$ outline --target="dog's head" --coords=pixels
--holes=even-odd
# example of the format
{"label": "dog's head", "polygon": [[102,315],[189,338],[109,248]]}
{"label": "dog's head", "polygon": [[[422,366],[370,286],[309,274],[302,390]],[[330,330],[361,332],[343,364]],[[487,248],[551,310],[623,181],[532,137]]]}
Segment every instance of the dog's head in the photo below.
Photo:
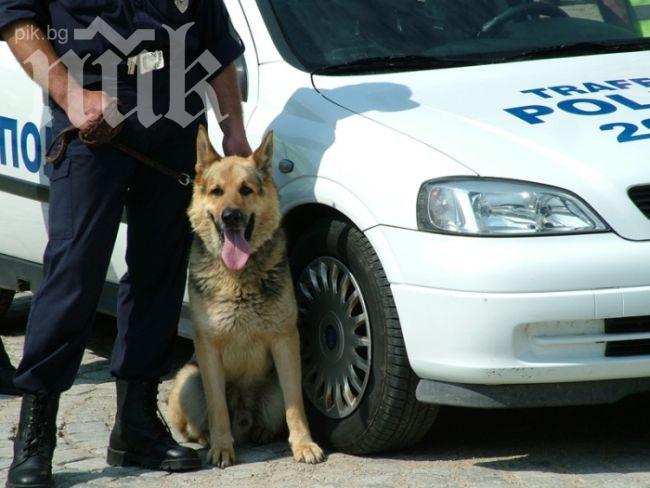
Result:
{"label": "dog's head", "polygon": [[210,143],[206,129],[201,125],[197,138],[197,152],[196,175],[192,201],[189,211],[190,220],[196,234],[214,256],[220,256],[225,266],[233,271],[239,271],[244,268],[250,256],[272,237],[280,224],[279,195],[272,179],[273,133],[269,132],[259,148],[249,157],[221,157]]}

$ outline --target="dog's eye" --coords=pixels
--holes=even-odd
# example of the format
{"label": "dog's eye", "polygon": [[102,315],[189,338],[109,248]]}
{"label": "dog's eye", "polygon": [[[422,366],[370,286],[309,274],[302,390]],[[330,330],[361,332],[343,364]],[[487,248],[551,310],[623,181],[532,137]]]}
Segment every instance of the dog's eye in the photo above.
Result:
{"label": "dog's eye", "polygon": [[224,193],[223,189],[220,187],[218,186],[212,190],[212,194],[216,196],[222,196]]}
{"label": "dog's eye", "polygon": [[244,196],[245,196],[249,195],[253,193],[253,190],[249,187],[245,185],[243,185],[240,190],[240,194]]}

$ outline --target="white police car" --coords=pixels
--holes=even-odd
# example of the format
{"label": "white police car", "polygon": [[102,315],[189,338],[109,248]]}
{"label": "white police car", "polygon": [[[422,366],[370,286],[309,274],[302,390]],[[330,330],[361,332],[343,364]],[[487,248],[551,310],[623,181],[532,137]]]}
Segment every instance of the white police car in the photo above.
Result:
{"label": "white police car", "polygon": [[[249,136],[255,144],[270,127],[276,132],[276,180],[281,192],[303,322],[305,392],[316,430],[338,449],[359,453],[405,446],[419,439],[433,422],[437,406],[509,407],[609,402],[650,387],[650,322],[650,60],[645,0],[554,1],[500,0],[226,0],[232,19],[248,49],[239,63]],[[46,241],[47,181],[42,172],[43,147],[49,135],[41,95],[2,45],[0,49],[0,286],[13,289],[19,281],[38,288],[42,253]],[[124,226],[112,261],[100,310],[113,312],[117,280],[124,271]],[[628,15],[617,18],[614,3],[622,4]],[[186,312],[180,330],[191,332]]]}

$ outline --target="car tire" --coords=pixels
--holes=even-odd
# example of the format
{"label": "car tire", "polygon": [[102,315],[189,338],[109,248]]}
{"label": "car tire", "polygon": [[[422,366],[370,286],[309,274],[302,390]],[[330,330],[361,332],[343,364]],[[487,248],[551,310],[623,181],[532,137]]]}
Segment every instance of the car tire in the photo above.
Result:
{"label": "car tire", "polygon": [[8,311],[13,301],[14,296],[16,292],[12,290],[0,289],[0,317],[3,317]]}
{"label": "car tire", "polygon": [[[439,407],[421,403],[416,400],[415,392],[419,379],[410,367],[398,316],[388,280],[378,257],[364,234],[348,221],[324,218],[304,231],[291,248],[291,266],[300,309],[300,326],[303,360],[303,381],[306,408],[315,437],[339,451],[352,454],[366,454],[408,447],[422,439],[435,420]],[[340,302],[350,302],[344,313],[330,312],[338,309],[333,297],[338,293]],[[361,344],[352,353],[347,344]],[[353,327],[359,327],[351,337],[348,331]],[[357,366],[367,367],[367,372]]]}

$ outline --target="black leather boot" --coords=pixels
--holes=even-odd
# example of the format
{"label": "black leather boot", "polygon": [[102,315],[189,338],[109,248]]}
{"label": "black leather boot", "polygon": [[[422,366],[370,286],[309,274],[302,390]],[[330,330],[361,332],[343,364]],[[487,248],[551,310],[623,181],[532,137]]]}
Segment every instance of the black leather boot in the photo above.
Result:
{"label": "black leather boot", "polygon": [[1,338],[0,341],[0,394],[9,395],[20,395],[20,391],[14,387],[13,380],[16,370],[12,365],[3,345]]}
{"label": "black leather boot", "polygon": [[10,488],[27,487],[34,488],[49,487],[53,486],[52,473],[51,467],[53,454],[56,444],[56,419],[59,401],[59,395],[38,395],[25,394],[23,397],[18,430],[14,444],[14,459],[9,471],[6,486]]}
{"label": "black leather boot", "polygon": [[107,457],[108,464],[114,466],[125,466],[134,465],[156,470],[177,471],[195,470],[201,468],[201,461],[196,451],[179,445],[173,438],[170,430],[159,412],[157,402],[158,382],[149,380],[124,380],[118,379],[116,383],[117,395],[117,413],[114,427],[111,433]]}

